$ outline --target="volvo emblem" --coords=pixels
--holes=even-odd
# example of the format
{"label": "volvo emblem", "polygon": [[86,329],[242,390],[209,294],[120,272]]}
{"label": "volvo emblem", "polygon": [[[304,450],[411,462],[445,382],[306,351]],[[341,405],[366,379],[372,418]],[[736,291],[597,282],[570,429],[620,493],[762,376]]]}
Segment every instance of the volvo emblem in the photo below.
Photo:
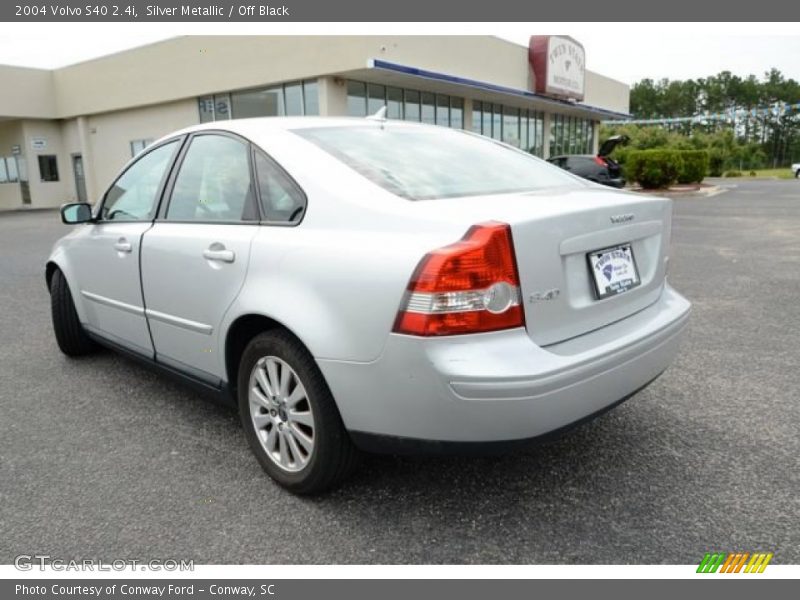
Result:
{"label": "volvo emblem", "polygon": [[613,215],[610,218],[612,224],[618,224],[628,222],[634,220],[634,214],[630,213],[625,213],[627,214]]}

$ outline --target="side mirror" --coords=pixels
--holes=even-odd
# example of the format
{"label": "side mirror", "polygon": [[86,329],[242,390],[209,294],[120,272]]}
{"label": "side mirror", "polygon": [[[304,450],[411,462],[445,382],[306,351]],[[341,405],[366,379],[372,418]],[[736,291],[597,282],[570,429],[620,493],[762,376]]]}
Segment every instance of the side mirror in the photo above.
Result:
{"label": "side mirror", "polygon": [[60,210],[61,217],[63,224],[77,224],[89,222],[93,220],[91,204],[85,203],[70,203],[62,206]]}

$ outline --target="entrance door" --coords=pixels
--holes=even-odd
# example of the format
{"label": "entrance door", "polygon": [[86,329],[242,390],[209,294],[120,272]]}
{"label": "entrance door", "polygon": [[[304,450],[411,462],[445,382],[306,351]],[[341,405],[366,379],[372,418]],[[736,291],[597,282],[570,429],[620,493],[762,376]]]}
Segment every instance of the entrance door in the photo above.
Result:
{"label": "entrance door", "polygon": [[87,194],[83,161],[81,154],[72,154],[72,163],[77,196],[78,202],[87,202]]}

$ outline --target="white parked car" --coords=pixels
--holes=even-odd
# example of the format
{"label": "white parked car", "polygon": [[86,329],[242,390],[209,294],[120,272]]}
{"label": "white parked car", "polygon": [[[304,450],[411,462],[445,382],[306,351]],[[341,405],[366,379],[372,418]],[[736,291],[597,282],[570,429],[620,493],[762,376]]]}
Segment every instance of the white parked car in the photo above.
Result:
{"label": "white parked car", "polygon": [[46,266],[56,340],[69,356],[85,354],[99,344],[120,350],[238,404],[246,437],[263,468],[279,483],[298,493],[320,492],[343,479],[354,467],[359,450],[407,453],[506,449],[573,425],[615,406],[659,376],[674,358],[691,305],[666,283],[670,243],[671,201],[613,190],[582,180],[523,152],[474,134],[424,125],[375,119],[271,118],[199,125],[165,137],[130,162],[93,210],[88,204],[64,205],[62,220],[81,224],[56,244]]}
{"label": "white parked car", "polygon": [[800,178],[800,163],[794,163],[791,168],[796,178]]}

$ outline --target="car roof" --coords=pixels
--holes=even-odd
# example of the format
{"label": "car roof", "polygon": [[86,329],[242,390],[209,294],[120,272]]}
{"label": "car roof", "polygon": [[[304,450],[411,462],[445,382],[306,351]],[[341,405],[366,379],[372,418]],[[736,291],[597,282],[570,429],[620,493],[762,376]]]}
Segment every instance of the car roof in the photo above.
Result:
{"label": "car roof", "polygon": [[[349,127],[363,125],[378,124],[379,121],[361,117],[337,117],[300,116],[296,117],[264,117],[237,119],[210,122],[188,127],[172,133],[168,137],[207,130],[228,131],[242,135],[246,137],[251,134],[258,134],[268,131],[280,130],[285,131],[301,129],[325,127]],[[415,128],[429,128],[434,126],[421,123],[400,120],[388,119],[385,121],[394,127]]]}

